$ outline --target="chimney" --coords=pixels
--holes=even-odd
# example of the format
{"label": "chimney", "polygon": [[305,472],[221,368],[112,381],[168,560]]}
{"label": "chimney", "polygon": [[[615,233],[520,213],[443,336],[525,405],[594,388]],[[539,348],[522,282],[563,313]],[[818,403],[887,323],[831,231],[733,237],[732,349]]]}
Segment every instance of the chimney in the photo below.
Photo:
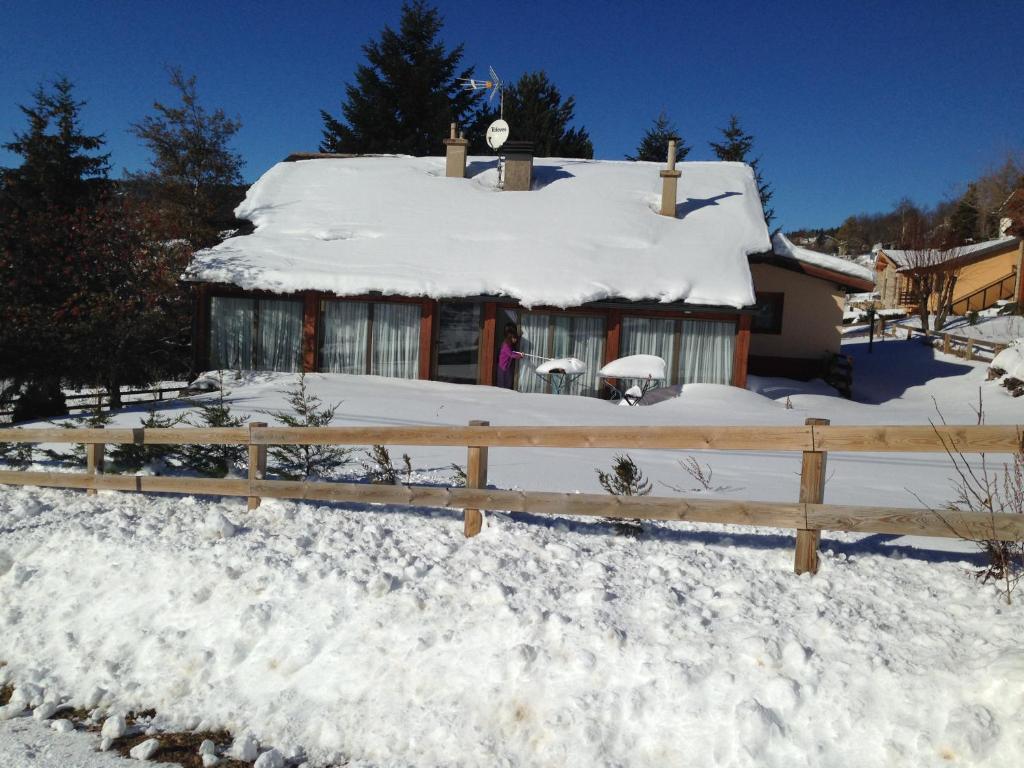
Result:
{"label": "chimney", "polygon": [[446,177],[453,178],[464,178],[466,169],[467,149],[468,142],[461,133],[456,137],[456,123],[452,122],[450,126],[450,138],[443,140],[446,147]]}
{"label": "chimney", "polygon": [[675,169],[676,157],[676,140],[670,138],[668,146],[668,168],[659,172],[663,182],[660,215],[675,217],[676,213],[677,191],[677,185],[681,172]]}
{"label": "chimney", "polygon": [[508,191],[530,191],[532,182],[533,154],[533,143],[528,141],[508,141],[500,149],[505,156],[505,165],[503,190]]}

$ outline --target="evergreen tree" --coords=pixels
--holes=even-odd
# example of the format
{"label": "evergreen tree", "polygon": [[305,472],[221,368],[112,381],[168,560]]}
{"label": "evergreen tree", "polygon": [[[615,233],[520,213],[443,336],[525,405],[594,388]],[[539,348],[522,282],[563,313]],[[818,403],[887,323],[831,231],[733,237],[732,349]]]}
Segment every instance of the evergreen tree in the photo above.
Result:
{"label": "evergreen tree", "polygon": [[759,165],[760,158],[749,160],[748,156],[753,146],[754,137],[743,130],[740,126],[736,115],[731,115],[727,128],[721,129],[723,139],[722,143],[708,142],[719,160],[748,163],[753,169],[766,221],[769,226],[774,218],[774,210],[767,205],[774,194],[769,184],[764,181]]}
{"label": "evergreen tree", "polygon": [[[333,445],[286,445],[271,447],[270,454],[278,474],[290,479],[306,479],[316,476],[324,477],[332,470],[345,463],[351,453],[349,449]],[[286,391],[286,400],[291,407],[291,411],[263,411],[287,427],[325,427],[331,424],[340,404],[322,405],[321,399],[306,389],[305,374],[301,373],[294,387]]]}
{"label": "evergreen tree", "polygon": [[150,186],[165,218],[170,224],[168,236],[186,238],[196,249],[218,243],[218,222],[223,219],[225,210],[235,197],[235,187],[241,183],[242,157],[230,148],[229,143],[242,126],[240,120],[228,118],[220,107],[210,113],[199,103],[195,76],[185,77],[180,68],[169,68],[170,82],[177,92],[181,104],[171,106],[157,101],[153,106],[156,113],[131,126],[131,130],[152,152],[152,171],[131,177]]}
{"label": "evergreen tree", "polygon": [[71,294],[74,271],[68,260],[72,253],[68,246],[78,214],[93,203],[98,184],[106,177],[108,155],[98,154],[104,143],[102,135],[86,135],[80,127],[80,111],[84,104],[73,97],[73,86],[67,78],[59,78],[48,91],[41,86],[33,93],[33,105],[21,107],[29,126],[4,147],[22,158],[21,166],[5,171],[0,178],[0,379],[13,380],[19,396],[15,412],[16,420],[66,413],[60,378],[69,364],[68,327],[55,315]]}
{"label": "evergreen tree", "polygon": [[670,121],[666,113],[662,111],[654,121],[653,126],[646,131],[637,148],[635,156],[626,155],[626,159],[634,161],[642,161],[665,162],[667,158],[669,139],[676,139],[676,157],[678,161],[683,161],[691,150],[679,136],[677,129]]}
{"label": "evergreen tree", "polygon": [[[190,445],[184,447],[182,457],[187,466],[205,475],[216,477],[223,477],[247,462],[248,450],[247,445],[221,445]],[[238,417],[233,415],[226,398],[231,393],[225,390],[221,381],[216,400],[198,402],[199,417],[197,422],[187,422],[192,426],[206,428],[234,428],[241,427],[248,421],[248,417]]]}
{"label": "evergreen tree", "polygon": [[4,144],[4,148],[22,158],[19,168],[6,170],[1,179],[4,205],[12,205],[23,212],[45,210],[70,210],[83,203],[90,190],[90,181],[105,178],[109,167],[107,154],[96,154],[104,144],[104,135],[86,135],[80,125],[80,110],[86,103],[73,97],[74,85],[65,77],[59,77],[48,91],[41,84],[33,94],[33,105],[19,107],[28,121],[28,129],[21,133],[15,133],[14,141]]}
{"label": "evergreen tree", "polygon": [[[504,118],[510,125],[510,140],[534,142],[534,155],[541,157],[593,158],[593,146],[587,130],[582,127],[569,127],[574,120],[575,98],[571,96],[564,98],[543,70],[522,75],[518,81],[504,89]],[[500,115],[497,109],[480,113],[472,131],[471,140],[475,153],[491,153],[484,141],[485,128]]]}
{"label": "evergreen tree", "polygon": [[957,203],[949,221],[950,234],[956,246],[974,242],[977,238],[978,233],[979,215],[977,200],[977,190],[975,184],[970,184],[967,190]]}
{"label": "evergreen tree", "polygon": [[378,40],[372,40],[362,47],[368,63],[357,67],[354,84],[347,85],[341,120],[322,110],[324,124],[321,151],[341,153],[401,153],[421,156],[442,153],[450,122],[468,123],[480,94],[462,89],[457,79],[470,76],[470,70],[457,70],[463,56],[463,44],[448,51],[438,36],[443,26],[443,19],[438,10],[419,0],[404,3],[398,32],[386,25]]}

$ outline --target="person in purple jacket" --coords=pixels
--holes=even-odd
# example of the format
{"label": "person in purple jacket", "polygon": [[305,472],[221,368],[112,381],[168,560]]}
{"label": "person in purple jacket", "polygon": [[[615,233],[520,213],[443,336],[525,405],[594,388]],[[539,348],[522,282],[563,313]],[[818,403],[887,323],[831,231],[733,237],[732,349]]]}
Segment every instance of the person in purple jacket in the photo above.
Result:
{"label": "person in purple jacket", "polygon": [[503,388],[512,389],[514,385],[515,373],[514,361],[525,356],[516,350],[519,339],[516,325],[512,323],[506,323],[504,340],[500,349],[498,364],[498,386]]}

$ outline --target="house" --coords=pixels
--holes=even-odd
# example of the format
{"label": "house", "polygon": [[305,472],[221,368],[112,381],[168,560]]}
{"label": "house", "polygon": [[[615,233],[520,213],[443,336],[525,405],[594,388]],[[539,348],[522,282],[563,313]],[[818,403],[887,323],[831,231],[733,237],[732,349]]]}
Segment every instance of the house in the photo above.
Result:
{"label": "house", "polygon": [[[952,292],[950,315],[961,315],[991,307],[999,300],[1021,300],[1024,296],[1020,280],[1024,246],[1021,238],[1011,235],[984,242],[931,253],[907,250],[881,249],[877,252],[875,265],[880,302],[882,308],[901,308],[916,312],[916,300],[912,291],[912,274],[917,271],[940,271],[955,281]],[[928,301],[932,312],[937,309],[938,297],[933,294]]]}
{"label": "house", "polygon": [[873,272],[851,260],[814,251],[795,245],[780,231],[773,234],[771,251],[750,256],[751,273],[756,293],[756,312],[752,320],[748,368],[750,373],[807,380],[822,375],[830,356],[839,353],[845,297],[847,293],[874,290]]}
{"label": "house", "polygon": [[745,386],[752,319],[757,312],[749,257],[771,249],[752,169],[742,163],[712,162],[656,163],[534,158],[529,144],[507,142],[501,180],[496,158],[466,158],[466,142],[452,133],[445,157],[295,155],[271,168],[251,188],[236,214],[254,224],[254,231],[198,253],[184,276],[197,287],[196,349],[197,367],[341,372],[485,384],[495,383],[497,354],[506,324],[515,323],[521,331],[520,350],[532,356],[519,361],[515,387],[521,391],[548,391],[548,384],[533,371],[541,358],[574,356],[588,367],[575,392],[598,395],[603,387],[595,372],[606,362],[629,354],[656,354],[668,361],[669,383],[705,382]]}

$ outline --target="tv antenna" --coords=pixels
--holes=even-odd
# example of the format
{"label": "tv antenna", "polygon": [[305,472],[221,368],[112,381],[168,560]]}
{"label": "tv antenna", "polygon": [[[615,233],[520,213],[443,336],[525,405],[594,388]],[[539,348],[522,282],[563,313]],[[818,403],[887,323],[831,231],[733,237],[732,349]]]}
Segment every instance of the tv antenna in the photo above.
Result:
{"label": "tv antenna", "polygon": [[488,66],[489,79],[485,80],[479,80],[472,78],[461,78],[462,88],[469,91],[478,91],[480,90],[489,91],[488,100],[489,104],[493,103],[496,94],[499,99],[499,117],[503,119],[503,82],[492,67]]}

